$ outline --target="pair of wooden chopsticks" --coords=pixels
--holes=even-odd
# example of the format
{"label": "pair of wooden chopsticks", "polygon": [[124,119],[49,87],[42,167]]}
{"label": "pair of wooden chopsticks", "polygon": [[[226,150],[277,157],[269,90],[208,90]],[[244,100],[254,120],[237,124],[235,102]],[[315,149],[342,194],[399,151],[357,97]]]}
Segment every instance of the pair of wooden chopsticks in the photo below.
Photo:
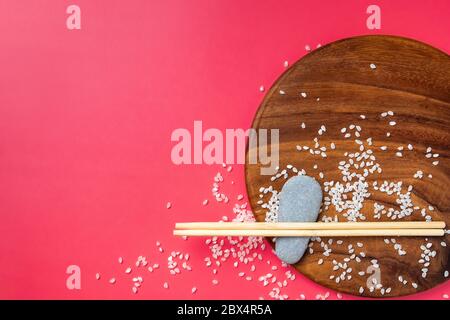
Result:
{"label": "pair of wooden chopsticks", "polygon": [[332,237],[336,236],[345,237],[376,236],[444,236],[445,221],[427,222],[415,221],[413,222],[334,222],[330,223],[316,222],[306,222],[298,223],[294,222],[274,223],[256,222],[252,223],[230,222],[204,222],[176,223],[174,233],[177,236],[253,236],[276,237]]}

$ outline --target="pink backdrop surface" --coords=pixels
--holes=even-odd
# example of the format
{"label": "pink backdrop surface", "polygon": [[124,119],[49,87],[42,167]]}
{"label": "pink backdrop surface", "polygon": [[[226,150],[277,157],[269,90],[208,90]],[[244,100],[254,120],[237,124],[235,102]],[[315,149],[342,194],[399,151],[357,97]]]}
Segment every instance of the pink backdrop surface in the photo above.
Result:
{"label": "pink backdrop surface", "polygon": [[[231,216],[233,208],[238,194],[245,194],[243,165],[235,165],[229,174],[218,165],[176,166],[170,161],[171,133],[176,128],[192,128],[194,120],[202,120],[205,128],[248,128],[264,95],[258,89],[263,84],[267,89],[284,70],[283,61],[294,62],[306,54],[305,45],[315,46],[350,36],[381,33],[411,37],[449,53],[450,1],[208,1],[97,1],[87,0],[65,1],[48,0],[22,1],[2,0],[0,7],[0,298],[56,299],[137,299],[232,299],[268,297],[269,287],[264,287],[256,279],[246,281],[239,277],[232,263],[223,264],[215,276],[202,260],[211,254],[202,239],[182,240],[171,235],[175,221],[214,221],[225,215]],[[308,300],[330,291],[330,299],[337,294],[298,274],[296,279],[283,290],[293,300],[304,294]],[[173,276],[167,270],[167,256],[174,250],[189,252],[192,271]],[[231,200],[228,204],[218,204],[211,195],[212,177],[219,171],[224,173],[227,191]],[[366,28],[366,7],[371,4],[380,5],[382,12],[382,30],[373,31]],[[71,4],[79,4],[82,14],[82,30],[67,30],[65,9]],[[69,290],[66,286],[66,267],[77,264],[81,269],[81,290]],[[440,299],[450,291],[449,282],[430,290],[407,298]],[[160,268],[152,273],[133,267],[138,255],[144,255],[151,264],[159,262]],[[144,282],[137,295],[132,294],[132,277],[142,275]],[[269,269],[265,262],[255,263],[258,274]],[[159,240],[165,251],[160,254],[155,244]],[[133,266],[132,274],[123,273],[127,266]],[[114,285],[107,283],[112,276],[118,280]],[[204,199],[210,199],[208,206],[201,205]],[[163,289],[163,282],[169,282],[169,289]],[[220,282],[215,286],[210,283],[213,278]],[[96,272],[101,274],[101,280],[94,279]],[[199,290],[193,295],[190,290],[195,286]],[[169,200],[173,208],[165,209]],[[123,257],[123,264],[118,263],[118,257]],[[344,294],[344,299],[355,298]]]}

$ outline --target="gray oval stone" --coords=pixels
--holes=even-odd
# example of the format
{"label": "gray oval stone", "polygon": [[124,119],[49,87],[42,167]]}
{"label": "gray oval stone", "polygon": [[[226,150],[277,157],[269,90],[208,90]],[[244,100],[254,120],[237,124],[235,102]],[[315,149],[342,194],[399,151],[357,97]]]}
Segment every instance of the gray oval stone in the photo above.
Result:
{"label": "gray oval stone", "polygon": [[[278,222],[316,222],[322,202],[322,192],[320,184],[314,178],[307,176],[296,176],[289,179],[284,185],[279,196]],[[280,237],[276,239],[275,250],[277,256],[283,261],[289,264],[294,264],[299,261],[304,254],[308,246],[309,241],[309,237]]]}

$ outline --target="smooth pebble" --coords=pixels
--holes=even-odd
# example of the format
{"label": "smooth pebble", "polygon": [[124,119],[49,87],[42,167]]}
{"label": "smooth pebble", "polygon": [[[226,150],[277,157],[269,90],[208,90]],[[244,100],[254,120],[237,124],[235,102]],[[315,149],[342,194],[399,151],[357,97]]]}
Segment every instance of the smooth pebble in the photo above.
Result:
{"label": "smooth pebble", "polygon": [[[278,222],[316,222],[322,202],[322,190],[320,185],[314,178],[307,176],[296,176],[289,179],[284,185],[280,194],[279,201]],[[309,241],[309,237],[278,237],[276,241],[275,251],[277,256],[283,261],[289,264],[293,264],[299,261],[306,251]]]}

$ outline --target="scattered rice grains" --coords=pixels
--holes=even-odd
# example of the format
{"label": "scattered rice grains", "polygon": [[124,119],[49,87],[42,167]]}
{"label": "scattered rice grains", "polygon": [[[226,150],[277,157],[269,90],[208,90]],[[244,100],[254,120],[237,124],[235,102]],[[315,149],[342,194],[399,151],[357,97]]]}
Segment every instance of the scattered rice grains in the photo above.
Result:
{"label": "scattered rice grains", "polygon": [[[431,206],[423,207],[413,204],[412,196],[413,186],[405,184],[401,181],[381,181],[382,167],[377,161],[377,152],[393,152],[399,157],[407,157],[408,152],[414,149],[413,144],[398,147],[376,146],[371,137],[365,138],[360,123],[367,118],[362,113],[354,123],[341,128],[340,132],[349,144],[354,144],[355,150],[344,152],[336,165],[340,173],[339,180],[328,180],[324,172],[319,172],[317,163],[313,168],[321,179],[324,195],[321,219],[324,223],[336,221],[366,221],[368,213],[376,220],[399,220],[417,214],[427,221],[431,220],[430,212],[434,210]],[[272,250],[261,237],[211,237],[204,240],[209,252],[202,262],[207,271],[201,270],[203,276],[211,276],[210,287],[220,286],[217,276],[221,266],[227,264],[232,265],[236,271],[234,278],[264,287],[269,298],[283,300],[290,299],[285,289],[297,279],[294,269],[276,258]],[[386,287],[375,279],[370,278],[374,269],[383,269],[381,263],[375,259],[370,260],[370,270],[359,265],[365,259],[369,259],[364,249],[364,243],[332,238],[328,239],[312,237],[306,254],[320,254],[316,265],[330,270],[329,279],[338,283],[353,283],[354,279],[373,280],[366,286],[355,286],[355,290],[362,295],[366,292],[377,292],[379,296],[391,294],[391,287]],[[138,256],[133,273],[131,291],[136,295],[144,284],[144,277],[159,273],[160,263],[149,260],[162,259],[160,255],[153,257]],[[174,250],[167,255],[158,240],[155,247],[167,260],[167,270],[170,276],[176,277],[183,272],[190,272],[195,268],[190,263],[190,254]],[[326,160],[328,150],[340,151],[335,142],[331,142],[329,146],[321,144],[319,137],[329,132],[325,123],[317,131],[317,136],[308,144],[296,147],[300,157],[304,154]],[[279,202],[279,192],[272,184],[260,188],[258,205],[266,211],[266,222],[276,222]],[[420,246],[421,254],[417,262],[422,278],[426,278],[430,266],[437,253],[432,243],[425,240]],[[223,164],[224,173],[219,172],[214,176],[211,189],[213,198],[220,204],[227,204],[232,198],[220,190],[225,180],[224,174],[232,172],[231,167]],[[247,222],[255,221],[253,214],[247,207],[247,203],[235,203],[232,217],[223,216],[220,221]],[[392,197],[400,209],[389,207],[384,204],[374,203],[372,212],[362,212],[362,208],[373,192],[380,192]],[[277,172],[271,177],[270,181],[286,180],[293,175],[307,175],[306,169],[287,164],[285,168],[277,168]],[[387,250],[396,250],[399,259],[408,254],[394,237],[382,240]],[[403,285],[418,289],[421,279],[408,279],[404,276],[399,276],[398,281]],[[424,156],[431,161],[430,165],[438,165],[438,154],[428,147]],[[411,172],[411,176],[418,180],[426,176],[424,169]],[[327,260],[337,247],[340,251],[339,260]],[[316,299],[323,300],[330,298],[330,292],[323,294],[315,294]],[[395,112],[387,111],[380,114],[382,118],[393,117]],[[245,198],[239,193],[233,197],[240,202]],[[398,125],[396,121],[391,120],[387,122],[390,127]],[[191,294],[198,292],[198,286],[192,286]],[[305,300],[306,295],[297,293],[298,299]],[[111,277],[108,282],[112,284],[116,283],[116,277]],[[125,271],[128,278],[132,271],[130,266]],[[167,281],[162,284],[163,289],[170,289]],[[327,216],[330,207],[336,214]],[[307,94],[301,91],[300,98],[307,98]],[[172,208],[171,202],[166,202],[166,209]],[[306,125],[303,121],[299,127],[306,130]],[[206,198],[202,203],[205,207],[209,202]],[[446,270],[442,276],[448,277],[450,273]],[[336,299],[342,299],[342,295],[337,292]],[[377,175],[381,179],[372,179],[371,175]],[[266,91],[264,86],[260,86],[260,92]],[[369,68],[376,69],[376,65],[372,63]],[[121,256],[118,261],[121,265],[124,261]],[[440,242],[441,247],[447,246],[445,242]],[[100,280],[100,272],[94,276]],[[444,300],[449,297],[444,293]],[[286,93],[280,89],[280,94]],[[290,65],[285,61],[284,66]],[[257,269],[255,262],[259,262]]]}

